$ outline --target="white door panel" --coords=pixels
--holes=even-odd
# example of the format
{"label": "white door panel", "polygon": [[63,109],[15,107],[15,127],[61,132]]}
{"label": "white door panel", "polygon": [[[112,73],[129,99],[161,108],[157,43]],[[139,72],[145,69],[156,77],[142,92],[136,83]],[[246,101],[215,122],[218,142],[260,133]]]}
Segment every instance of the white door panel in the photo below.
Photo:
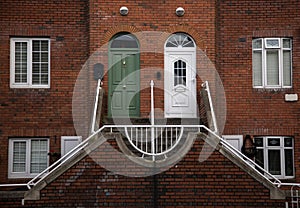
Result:
{"label": "white door panel", "polygon": [[195,55],[195,51],[186,51],[182,52],[172,51],[166,51],[165,56],[165,72],[164,76],[165,96],[165,117],[170,118],[194,118],[197,116],[197,112],[196,108],[197,104],[196,87],[196,76]]}

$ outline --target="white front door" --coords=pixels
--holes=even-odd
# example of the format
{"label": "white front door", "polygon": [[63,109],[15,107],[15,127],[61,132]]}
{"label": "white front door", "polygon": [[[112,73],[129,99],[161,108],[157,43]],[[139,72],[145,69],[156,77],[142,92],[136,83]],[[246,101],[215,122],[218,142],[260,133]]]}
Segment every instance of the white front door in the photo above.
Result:
{"label": "white front door", "polygon": [[165,60],[164,67],[165,65],[164,76],[164,84],[165,90],[164,94],[165,100],[164,99],[165,117],[168,118],[193,118],[197,117],[197,104],[196,81],[196,55],[194,51],[182,50],[175,51],[171,50],[169,51],[165,51]]}

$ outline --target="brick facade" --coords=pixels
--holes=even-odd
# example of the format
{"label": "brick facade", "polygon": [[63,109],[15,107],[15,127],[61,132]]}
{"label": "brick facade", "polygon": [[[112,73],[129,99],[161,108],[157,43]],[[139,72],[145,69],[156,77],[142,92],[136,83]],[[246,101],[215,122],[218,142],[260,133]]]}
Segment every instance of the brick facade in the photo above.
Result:
{"label": "brick facade", "polygon": [[[284,207],[284,201],[280,200],[271,200],[268,189],[245,173],[230,161],[222,156],[218,152],[214,152],[206,161],[200,163],[198,160],[199,155],[203,150],[203,142],[197,140],[190,152],[185,156],[183,160],[168,170],[155,176],[141,177],[128,177],[115,174],[107,171],[100,166],[103,162],[99,163],[96,156],[101,153],[103,147],[97,149],[92,153],[74,166],[41,191],[41,199],[37,201],[25,201],[25,207],[75,207],[79,206],[84,207]],[[7,198],[3,205],[12,203],[17,207],[21,207],[21,199],[13,202]],[[109,157],[114,157],[115,152],[106,151],[107,161],[113,160]],[[127,167],[129,172],[131,167]],[[133,172],[138,169],[132,169]]]}
{"label": "brick facade", "polygon": [[[299,45],[299,18],[296,11],[300,3],[296,1],[277,1],[274,4],[267,1],[243,1],[231,1],[229,2],[220,2],[218,13],[221,21],[218,26],[220,33],[217,33],[218,41],[218,53],[219,57],[217,65],[218,70],[221,75],[225,90],[227,106],[227,119],[224,134],[248,134],[258,136],[264,135],[269,136],[289,135],[295,137],[295,150],[298,149],[299,131],[299,116],[298,114],[299,102],[285,102],[285,94],[296,93],[299,91],[299,54],[300,50]],[[293,86],[291,89],[278,90],[268,90],[254,89],[252,86],[252,39],[258,37],[288,37],[293,39]],[[295,151],[295,163],[297,178],[300,176],[298,170],[297,172],[299,152]]]}
{"label": "brick facade", "polygon": [[[42,1],[38,2],[26,1],[22,2],[18,1],[1,1],[0,5],[1,15],[0,25],[1,29],[0,39],[1,43],[1,53],[0,57],[1,65],[0,89],[1,93],[0,102],[1,113],[0,124],[1,128],[0,142],[2,149],[0,154],[1,158],[0,169],[5,170],[1,172],[0,177],[1,184],[7,180],[8,142],[8,138],[15,137],[50,137],[51,149],[60,152],[60,135],[74,135],[75,131],[73,126],[72,115],[72,94],[76,78],[88,55],[87,46],[88,42],[86,17],[87,7],[85,1],[50,1]],[[10,37],[45,37],[50,38],[51,44],[51,78],[50,89],[10,89]]]}
{"label": "brick facade", "polygon": [[[0,1],[0,147],[0,184],[25,182],[29,179],[8,179],[8,138],[21,137],[49,137],[51,151],[60,152],[60,136],[81,135],[85,138],[88,133],[95,83],[91,67],[93,63],[98,61],[97,52],[102,53],[107,57],[107,44],[117,33],[124,32],[135,34],[140,44],[140,77],[142,90],[140,96],[140,114],[142,118],[148,118],[150,110],[150,91],[148,87],[151,79],[155,80],[155,106],[163,112],[164,104],[164,78],[164,46],[169,34],[177,32],[187,33],[194,39],[198,49],[197,53],[200,71],[212,65],[217,69],[224,87],[226,98],[226,117],[220,116],[226,123],[223,134],[229,135],[280,136],[292,136],[294,140],[294,154],[295,178],[290,182],[299,182],[300,173],[299,168],[299,102],[285,102],[284,95],[290,93],[298,93],[300,85],[299,80],[300,54],[300,16],[298,9],[300,5],[298,0],[254,1],[243,0],[223,1],[172,1],[168,0],[154,1],[137,0],[133,1],[115,0],[108,2],[98,0],[38,1]],[[283,207],[284,200],[271,200],[268,189],[252,178],[216,151],[203,164],[197,161],[202,144],[198,140],[186,157],[179,163],[165,172],[152,177],[133,178],[116,175],[105,170],[88,157],[78,163],[43,190],[39,201],[26,201],[25,206],[32,207],[91,207],[96,206],[127,207],[255,207]],[[293,39],[293,86],[289,89],[272,90],[254,89],[252,83],[252,39],[259,37],[288,37]],[[51,77],[50,89],[10,89],[10,41],[11,37],[46,37],[50,39],[51,47]],[[21,198],[13,199],[0,198],[0,206],[20,206]],[[154,48],[144,43],[147,39],[146,30],[155,33]],[[178,6],[185,8],[185,16],[176,17],[175,11]],[[119,11],[121,6],[127,6],[130,13],[126,16],[120,16]],[[104,98],[103,118],[107,115],[107,92]],[[80,111],[76,112],[78,118],[74,120],[72,109],[74,103]],[[108,78],[106,73],[103,83],[104,90],[108,92]],[[101,60],[107,73],[109,60]],[[196,80],[198,93],[202,82],[201,77]],[[85,88],[74,92],[76,82]],[[79,75],[85,76],[82,80],[76,80]],[[73,99],[73,95],[80,97],[79,101]],[[157,78],[157,72],[161,73],[162,79]],[[200,61],[206,57],[210,62]]]}

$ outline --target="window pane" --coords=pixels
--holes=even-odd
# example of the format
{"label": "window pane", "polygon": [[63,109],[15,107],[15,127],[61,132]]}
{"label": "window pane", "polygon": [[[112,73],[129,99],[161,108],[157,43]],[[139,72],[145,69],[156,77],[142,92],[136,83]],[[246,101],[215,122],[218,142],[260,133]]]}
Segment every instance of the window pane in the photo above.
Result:
{"label": "window pane", "polygon": [[285,175],[288,176],[293,176],[293,168],[294,170],[293,163],[293,151],[291,149],[287,149],[286,151],[285,149]]}
{"label": "window pane", "polygon": [[252,44],[252,48],[255,49],[261,49],[262,47],[262,39],[257,39],[253,40]]}
{"label": "window pane", "polygon": [[37,40],[33,40],[32,43],[33,43],[32,50],[35,51],[40,51],[40,42],[42,41]]}
{"label": "window pane", "polygon": [[284,147],[292,147],[293,145],[293,141],[291,137],[287,137],[285,138],[284,139]]}
{"label": "window pane", "polygon": [[291,48],[291,39],[283,39],[283,48]]}
{"label": "window pane", "polygon": [[138,44],[136,40],[132,35],[128,34],[124,35],[121,35],[117,37],[113,40],[111,44],[111,48],[138,48]]}
{"label": "window pane", "polygon": [[264,153],[263,149],[258,149],[256,152],[255,159],[255,163],[257,163],[260,167],[264,168]]}
{"label": "window pane", "polygon": [[15,55],[15,61],[16,63],[20,63],[22,61],[21,57],[22,59],[21,54],[20,52],[16,52]]}
{"label": "window pane", "polygon": [[31,143],[31,159],[30,172],[33,173],[38,173],[44,170],[47,166],[47,156],[48,144],[47,140],[32,140]]}
{"label": "window pane", "polygon": [[266,55],[266,59],[267,69],[266,67],[267,75],[267,85],[279,85],[279,60],[278,51],[276,50],[267,50]]}
{"label": "window pane", "polygon": [[32,55],[33,56],[32,59],[33,62],[40,62],[40,53],[36,52],[33,52]]}
{"label": "window pane", "polygon": [[48,40],[44,40],[42,41],[41,42],[41,51],[48,52],[48,48],[49,42]]}
{"label": "window pane", "polygon": [[41,66],[41,73],[44,74],[48,74],[48,64],[42,63]]}
{"label": "window pane", "polygon": [[15,73],[15,83],[27,83],[27,42],[16,42],[15,45]]}
{"label": "window pane", "polygon": [[255,140],[255,146],[258,147],[263,147],[263,138],[255,138],[254,142]]}
{"label": "window pane", "polygon": [[49,44],[49,40],[34,40],[33,43],[33,50],[32,54],[33,60],[32,67],[32,84],[35,85],[46,85],[48,84],[49,62],[49,56],[48,58],[49,53],[48,48]]}
{"label": "window pane", "polygon": [[291,86],[291,51],[289,51],[285,50],[284,52],[283,50],[283,85],[286,86]]}
{"label": "window pane", "polygon": [[256,86],[262,86],[262,52],[260,51],[253,51],[253,63],[252,61],[253,69],[253,85]]}
{"label": "window pane", "polygon": [[33,74],[32,77],[32,84],[38,85],[39,83],[40,85],[40,78],[39,74]]}
{"label": "window pane", "polygon": [[48,53],[47,52],[43,52],[42,54],[41,52],[41,62],[48,62]]}
{"label": "window pane", "polygon": [[26,63],[27,65],[27,51],[23,53],[22,52],[21,61],[22,63]]}
{"label": "window pane", "polygon": [[22,73],[26,73],[27,75],[27,61],[26,63],[22,62],[21,67],[21,71]]}
{"label": "window pane", "polygon": [[15,73],[18,74],[22,72],[22,64],[20,63],[15,63]]}
{"label": "window pane", "polygon": [[178,34],[174,34],[167,40],[166,47],[194,47],[194,43],[192,39],[187,35],[183,33],[176,33]]}
{"label": "window pane", "polygon": [[32,65],[32,73],[37,74],[40,72],[40,64],[39,63],[35,63],[33,64]]}
{"label": "window pane", "polygon": [[45,75],[41,75],[41,84],[45,85],[48,84],[48,76],[46,73]]}
{"label": "window pane", "polygon": [[33,64],[32,80],[32,84],[35,85],[47,85],[49,81],[48,78],[48,64]]}
{"label": "window pane", "polygon": [[19,142],[13,142],[13,166],[12,171],[15,172],[25,172],[26,168],[25,169],[26,163],[26,143],[25,141],[21,141]]}
{"label": "window pane", "polygon": [[180,60],[177,60],[179,61],[174,62],[174,86],[179,85],[179,84],[186,85],[186,63],[184,61]]}
{"label": "window pane", "polygon": [[268,146],[280,146],[280,138],[268,138]]}
{"label": "window pane", "polygon": [[277,38],[272,38],[270,39],[266,39],[266,46],[264,47],[269,48],[267,47],[275,48],[279,48],[280,44],[280,40]]}
{"label": "window pane", "polygon": [[15,45],[15,53],[20,53],[22,50],[22,42],[16,42]]}
{"label": "window pane", "polygon": [[268,150],[268,162],[269,170],[268,170],[271,174],[276,175],[281,175],[281,165],[280,150]]}

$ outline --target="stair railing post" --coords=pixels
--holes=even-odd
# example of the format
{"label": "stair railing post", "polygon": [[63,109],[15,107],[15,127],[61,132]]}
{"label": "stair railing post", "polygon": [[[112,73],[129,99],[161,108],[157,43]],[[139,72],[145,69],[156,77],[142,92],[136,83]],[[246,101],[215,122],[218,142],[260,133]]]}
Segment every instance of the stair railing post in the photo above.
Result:
{"label": "stair railing post", "polygon": [[150,115],[151,123],[151,151],[153,156],[152,157],[153,162],[155,159],[154,152],[155,154],[155,133],[154,124],[155,126],[154,110],[154,82],[152,79],[150,83],[151,89],[151,111]]}
{"label": "stair railing post", "polygon": [[[94,105],[94,109],[92,118],[91,129],[91,134],[95,133],[96,120],[97,116],[98,105],[99,99],[99,94],[102,87],[101,86],[101,81],[102,83],[101,79],[98,79],[97,84],[96,92],[96,96],[94,101],[95,101]],[[99,130],[99,127],[98,128]]]}

